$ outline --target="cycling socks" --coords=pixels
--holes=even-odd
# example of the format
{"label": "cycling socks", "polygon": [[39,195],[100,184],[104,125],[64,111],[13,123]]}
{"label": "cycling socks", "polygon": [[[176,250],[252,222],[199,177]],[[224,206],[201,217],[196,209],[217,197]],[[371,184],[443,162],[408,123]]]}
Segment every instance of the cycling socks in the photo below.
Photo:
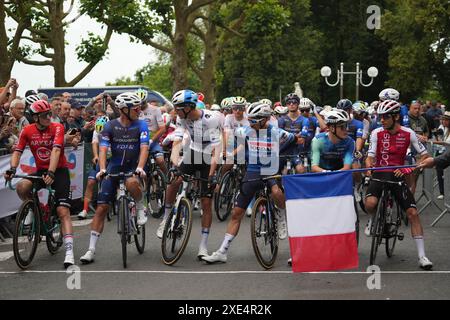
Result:
{"label": "cycling socks", "polygon": [[164,215],[163,219],[166,220],[172,210],[173,206],[174,205],[167,206],[169,205],[165,205],[165,208]]}
{"label": "cycling socks", "polygon": [[66,251],[66,255],[73,255],[73,234],[65,234],[63,238],[64,240],[64,244]]}
{"label": "cycling socks", "polygon": [[198,247],[206,249],[207,247],[207,242],[209,234],[209,228],[202,228],[201,233],[201,239],[200,246]]}
{"label": "cycling socks", "polygon": [[218,251],[223,254],[224,254],[228,251],[229,245],[230,247],[232,240],[236,237],[228,233],[226,233],[222,244],[219,250]]}
{"label": "cycling socks", "polygon": [[424,243],[424,239],[423,236],[415,236],[413,237],[416,243],[419,258],[424,257],[425,255]]}
{"label": "cycling socks", "polygon": [[90,239],[89,250],[95,252],[96,243],[101,234],[95,231],[91,231],[90,235]]}

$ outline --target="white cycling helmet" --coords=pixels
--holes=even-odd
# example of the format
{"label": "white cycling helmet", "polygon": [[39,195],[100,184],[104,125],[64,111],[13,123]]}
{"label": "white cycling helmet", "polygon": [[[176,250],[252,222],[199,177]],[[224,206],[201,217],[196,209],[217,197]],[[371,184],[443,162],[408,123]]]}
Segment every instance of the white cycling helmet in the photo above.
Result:
{"label": "white cycling helmet", "polygon": [[193,107],[196,107],[198,100],[198,94],[191,90],[180,90],[174,94],[172,98],[172,102],[175,107],[180,104],[185,105],[189,104]]}
{"label": "white cycling helmet", "polygon": [[353,112],[357,114],[368,113],[368,109],[366,105],[367,104],[362,101],[356,101],[352,106]]}
{"label": "white cycling helmet", "polygon": [[272,107],[272,101],[268,99],[264,98],[265,99],[261,99],[259,102],[267,104],[271,107]]}
{"label": "white cycling helmet", "polygon": [[231,106],[231,99],[233,99],[233,97],[226,97],[228,98],[224,98],[221,102],[221,108],[224,109],[229,109]]}
{"label": "white cycling helmet", "polygon": [[141,105],[141,98],[134,92],[125,92],[123,93],[118,95],[115,100],[115,105],[120,109],[127,107],[128,108],[132,108],[132,107]]}
{"label": "white cycling helmet", "polygon": [[255,102],[249,105],[247,109],[247,114],[248,118],[258,118],[269,117],[272,115],[272,111],[271,107],[267,104],[259,102]]}
{"label": "white cycling helmet", "polygon": [[281,116],[282,115],[284,115],[288,113],[288,108],[286,107],[280,106],[276,106],[274,110],[274,113]]}
{"label": "white cycling helmet", "polygon": [[325,120],[326,124],[335,124],[346,123],[350,121],[350,119],[349,114],[344,110],[335,108],[331,110],[327,112],[326,111]]}
{"label": "white cycling helmet", "polygon": [[215,111],[220,111],[221,109],[221,107],[217,104],[212,104],[211,108],[210,109],[210,110]]}
{"label": "white cycling helmet", "polygon": [[391,100],[393,100],[398,101],[400,97],[400,93],[395,89],[391,88],[387,88],[383,90],[382,90],[379,95],[380,101]]}
{"label": "white cycling helmet", "polygon": [[35,102],[39,100],[41,100],[39,96],[37,95],[30,95],[26,97],[25,96],[25,101],[27,105],[31,105]]}
{"label": "white cycling helmet", "polygon": [[235,96],[237,97],[233,97],[229,100],[231,101],[231,106],[246,106],[247,102],[246,99],[240,96]]}
{"label": "white cycling helmet", "polygon": [[378,115],[387,114],[392,114],[399,113],[400,111],[400,105],[397,101],[393,100],[386,100],[382,102],[381,102],[378,107],[377,112]]}
{"label": "white cycling helmet", "polygon": [[312,109],[310,108],[314,106],[313,105],[312,101],[308,98],[301,98],[299,104],[299,109],[302,110],[307,110]]}

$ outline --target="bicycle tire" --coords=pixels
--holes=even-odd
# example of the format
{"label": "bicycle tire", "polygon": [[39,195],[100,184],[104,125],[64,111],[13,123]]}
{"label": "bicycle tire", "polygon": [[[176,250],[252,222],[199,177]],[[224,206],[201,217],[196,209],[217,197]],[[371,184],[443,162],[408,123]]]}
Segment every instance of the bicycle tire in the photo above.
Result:
{"label": "bicycle tire", "polygon": [[164,228],[161,246],[163,263],[167,265],[173,265],[180,259],[188,243],[192,227],[192,207],[190,202],[187,198],[182,198],[177,206],[176,210],[172,210],[168,217]]}
{"label": "bicycle tire", "polygon": [[[146,192],[148,206],[152,208],[151,213],[152,217],[156,218],[160,218],[164,213],[165,193],[167,186],[166,178],[163,172],[158,168],[156,168],[156,174],[149,178],[149,183],[147,189],[147,194]],[[153,184],[151,184],[152,180],[156,178],[155,186],[157,186],[156,190],[153,190]],[[157,210],[153,209],[157,208]],[[152,195],[153,192],[153,197]]]}
{"label": "bicycle tire", "polygon": [[45,224],[45,230],[46,242],[47,248],[50,254],[54,255],[63,244],[63,237],[60,219],[58,217],[55,205],[55,200],[53,195],[49,195],[48,203],[50,214],[48,222],[44,222]]}
{"label": "bicycle tire", "polygon": [[145,249],[145,243],[146,237],[145,228],[145,224],[143,225],[138,225],[137,222],[137,217],[138,216],[134,217],[134,221],[136,228],[136,233],[134,236],[134,237],[136,248],[139,254],[143,254]]}
{"label": "bicycle tire", "polygon": [[127,269],[127,241],[128,243],[127,221],[126,217],[128,208],[126,198],[122,197],[118,200],[119,202],[119,226],[121,242],[122,255],[123,267]]}
{"label": "bicycle tire", "polygon": [[[36,206],[32,200],[27,200],[22,203],[16,216],[15,227],[13,238],[13,252],[16,263],[21,269],[25,269],[29,267],[35,255],[40,238],[40,226],[41,228],[40,214]],[[31,223],[26,225],[24,223],[31,209],[33,213]],[[30,246],[30,252],[26,258],[24,251],[27,244]],[[27,243],[22,240],[28,240],[28,243]],[[25,239],[21,238],[25,237]]]}
{"label": "bicycle tire", "polygon": [[[227,171],[224,175],[219,185],[219,191],[217,194],[217,204],[215,204],[215,209],[216,215],[219,221],[225,221],[229,215],[230,215],[233,203],[234,187],[234,181],[231,171]],[[223,210],[223,203],[226,207],[224,213],[220,212]]]}
{"label": "bicycle tire", "polygon": [[359,247],[360,236],[359,217],[359,212],[357,203],[355,199],[356,198],[352,198],[354,199],[354,206],[356,217],[355,225],[355,229],[357,245]]}
{"label": "bicycle tire", "polygon": [[370,265],[375,265],[378,248],[382,241],[384,225],[384,221],[385,199],[385,195],[383,191],[383,195],[380,199],[377,211],[372,224],[372,239],[370,257]]}
{"label": "bicycle tire", "polygon": [[[397,240],[398,235],[398,231],[400,227],[402,217],[399,204],[395,201],[394,202],[393,207],[395,211],[392,215],[392,219],[393,217],[394,221],[391,225],[387,231],[389,233],[388,236],[385,241],[385,245],[386,253],[389,258],[393,256],[394,251]],[[387,224],[386,227],[388,227]]]}
{"label": "bicycle tire", "polygon": [[[258,197],[252,209],[251,222],[251,232],[252,244],[255,255],[260,265],[265,269],[271,269],[275,263],[278,251],[278,237],[275,216],[274,212],[271,211],[268,206],[268,202],[266,198],[262,196],[263,197]],[[269,247],[269,253],[267,259],[263,254],[264,248],[258,245],[258,240],[263,240],[263,244]]]}

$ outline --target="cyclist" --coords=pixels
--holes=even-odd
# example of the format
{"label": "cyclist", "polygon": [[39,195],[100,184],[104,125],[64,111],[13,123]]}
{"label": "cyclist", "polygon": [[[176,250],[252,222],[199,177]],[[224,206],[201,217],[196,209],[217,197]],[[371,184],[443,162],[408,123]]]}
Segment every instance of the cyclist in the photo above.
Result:
{"label": "cyclist", "polygon": [[88,174],[88,179],[84,196],[84,202],[83,209],[78,215],[78,219],[82,220],[86,218],[88,213],[89,208],[89,204],[92,199],[95,186],[97,182],[96,176],[100,169],[98,161],[99,159],[99,136],[105,125],[110,119],[105,115],[98,117],[95,123],[95,131],[93,132],[92,145],[93,158],[92,161],[94,167]]}
{"label": "cyclist", "polygon": [[[416,135],[411,129],[400,126],[400,104],[393,100],[384,100],[378,107],[377,113],[380,116],[382,127],[378,128],[372,132],[369,152],[366,161],[366,168],[376,167],[401,166],[404,164],[407,150],[411,144],[420,156],[422,161],[429,157],[426,150],[423,145],[419,143]],[[392,187],[394,196],[403,209],[406,213],[411,224],[411,234],[415,241],[417,247],[420,267],[426,270],[430,270],[434,264],[425,256],[423,230],[417,210],[414,197],[410,190],[406,185]],[[372,215],[376,213],[377,204],[382,192],[383,184],[376,181],[371,181],[368,187],[366,195],[365,207],[368,213]],[[402,181],[404,175],[412,172],[412,168],[405,169],[389,170],[373,173],[373,177],[381,180]],[[365,231],[365,233],[370,235],[371,223],[370,219]],[[366,174],[371,175],[370,171]]]}
{"label": "cyclist", "polygon": [[[278,123],[278,127],[290,133],[294,134],[297,138],[297,145],[293,145],[286,150],[285,153],[287,155],[292,155],[293,157],[291,161],[295,169],[296,173],[304,173],[306,169],[305,169],[303,165],[302,160],[298,154],[305,152],[305,142],[308,135],[308,128],[305,123],[307,121],[301,114],[299,110],[300,98],[294,93],[289,93],[285,98],[285,105],[287,106],[289,113],[286,115],[279,118]],[[286,161],[281,161],[281,166],[284,167]]]}
{"label": "cyclist", "polygon": [[[41,100],[37,100],[31,104],[29,110],[34,123],[25,127],[21,132],[18,143],[11,157],[11,168],[5,173],[5,179],[10,180],[14,175],[19,164],[21,156],[27,145],[28,145],[35,159],[37,171],[31,175],[38,175],[43,177],[43,182],[40,186],[43,188],[47,185],[54,189],[58,216],[61,221],[62,231],[66,252],[64,262],[64,267],[67,268],[74,264],[73,243],[73,232],[70,211],[71,206],[69,198],[70,190],[70,177],[66,159],[64,152],[64,128],[62,124],[51,122],[51,106],[47,101]],[[21,200],[25,200],[31,199],[32,181],[23,178],[17,185],[17,192]],[[25,220],[25,225],[28,221],[31,223],[32,216],[29,214]]]}
{"label": "cyclist", "polygon": [[166,127],[164,121],[162,117],[161,110],[148,99],[148,94],[147,90],[143,89],[139,89],[136,93],[141,100],[141,113],[138,119],[143,120],[147,123],[150,134],[149,147],[149,152],[154,158],[157,165],[159,166],[163,173],[167,174],[167,169],[165,165],[163,151],[159,143],[159,139],[166,132]]}
{"label": "cyclist", "polygon": [[[140,183],[137,177],[145,179],[146,175],[144,168],[147,162],[149,145],[149,133],[147,124],[143,121],[139,119],[141,103],[141,99],[133,92],[126,92],[117,96],[115,104],[120,111],[120,117],[106,123],[102,131],[100,143],[99,164],[100,169],[96,176],[97,180],[102,179],[107,173],[134,172],[136,176],[128,178],[125,182],[125,186],[135,200],[139,225],[145,224],[147,220],[145,213],[143,201],[143,190],[141,190]],[[91,226],[89,248],[85,255],[80,258],[80,261],[85,264],[93,262],[95,255],[97,241],[103,231],[105,217],[109,209],[109,205],[116,195],[116,191],[118,182],[116,179],[104,179],[101,184],[96,211]],[[111,149],[111,158],[108,164],[106,160],[108,149]]]}
{"label": "cyclist", "polygon": [[[244,182],[247,181],[266,177],[277,173],[279,168],[278,161],[279,153],[285,148],[291,144],[295,143],[297,139],[295,135],[279,128],[275,128],[268,123],[272,112],[270,105],[258,102],[251,104],[247,110],[247,115],[250,123],[250,127],[244,127],[237,130],[237,134],[245,144],[247,167],[246,174],[243,180],[241,191],[236,199],[229,224],[221,247],[211,255],[203,257],[203,260],[209,263],[222,262],[227,262],[227,252],[232,241],[236,236],[239,230],[242,219],[248,205],[257,192],[264,187],[263,181],[256,181]],[[279,239],[285,239],[287,235],[285,211],[285,199],[283,191],[278,185],[276,179],[272,179],[267,182],[271,190],[271,194],[275,202],[279,209],[278,226]]]}
{"label": "cyclist", "polygon": [[[200,259],[208,254],[207,249],[207,242],[212,221],[212,199],[213,191],[217,183],[217,179],[215,174],[217,166],[217,158],[220,152],[220,141],[222,126],[220,116],[215,112],[208,110],[200,110],[195,107],[198,101],[197,94],[190,90],[180,90],[173,95],[172,102],[178,115],[177,126],[175,133],[178,138],[173,144],[171,157],[171,161],[174,167],[168,173],[193,175],[196,171],[200,171],[200,176],[203,179],[200,186],[201,192],[202,220],[201,239],[197,257]],[[172,210],[180,184],[183,182],[182,177],[178,177],[175,181],[168,185],[165,201],[165,212],[164,217],[157,231],[157,237],[162,238],[165,223],[167,218]],[[182,141],[185,133],[188,133],[190,140],[190,145],[183,149],[183,159],[180,164],[179,152],[182,146]]]}
{"label": "cyclist", "polygon": [[327,112],[325,122],[327,123],[328,131],[317,135],[312,141],[311,156],[312,162],[311,164],[313,172],[322,172],[334,170],[350,170],[353,162],[353,157],[355,146],[355,142],[348,136],[347,125],[350,120],[349,115],[344,110],[334,109]]}
{"label": "cyclist", "polygon": [[226,116],[230,114],[232,114],[231,101],[231,99],[234,97],[226,97],[228,98],[224,98],[221,102],[221,107],[222,113]]}

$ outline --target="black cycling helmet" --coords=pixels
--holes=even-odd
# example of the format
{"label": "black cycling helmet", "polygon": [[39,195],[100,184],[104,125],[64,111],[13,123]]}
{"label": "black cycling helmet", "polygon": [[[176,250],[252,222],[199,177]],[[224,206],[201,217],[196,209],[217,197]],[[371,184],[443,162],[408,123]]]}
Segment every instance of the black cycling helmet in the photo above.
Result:
{"label": "black cycling helmet", "polygon": [[348,99],[343,99],[339,100],[336,106],[337,109],[348,110],[350,109],[351,110],[353,105],[351,101]]}

